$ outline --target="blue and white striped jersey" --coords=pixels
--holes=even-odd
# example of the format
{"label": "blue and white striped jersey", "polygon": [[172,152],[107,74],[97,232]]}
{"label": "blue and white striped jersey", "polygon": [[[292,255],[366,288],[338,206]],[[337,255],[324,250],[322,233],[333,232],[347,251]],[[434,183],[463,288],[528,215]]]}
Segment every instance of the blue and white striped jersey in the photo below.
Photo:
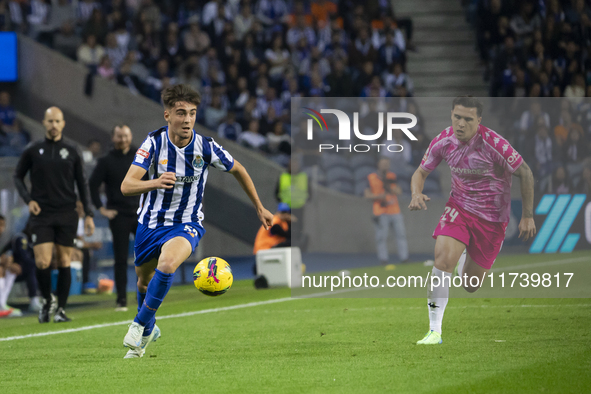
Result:
{"label": "blue and white striped jersey", "polygon": [[159,226],[169,226],[180,223],[191,223],[200,226],[203,219],[202,206],[202,201],[209,165],[224,171],[230,171],[235,163],[233,157],[211,138],[200,135],[193,130],[193,137],[190,143],[183,148],[178,148],[168,139],[168,127],[164,127],[150,133],[136,153],[133,164],[141,167],[148,171],[148,179],[155,179],[165,172],[176,172],[176,185],[171,189],[158,189],[142,194],[138,211],[138,222],[153,229]]}

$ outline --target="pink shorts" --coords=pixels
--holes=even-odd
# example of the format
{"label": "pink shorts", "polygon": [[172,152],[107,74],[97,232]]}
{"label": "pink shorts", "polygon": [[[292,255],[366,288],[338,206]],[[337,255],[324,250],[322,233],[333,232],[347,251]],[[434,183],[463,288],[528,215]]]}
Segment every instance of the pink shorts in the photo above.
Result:
{"label": "pink shorts", "polygon": [[477,216],[459,207],[454,201],[450,200],[446,204],[445,210],[433,234],[435,239],[440,235],[451,237],[467,245],[467,253],[478,265],[485,269],[490,269],[502,247],[508,222],[491,222]]}

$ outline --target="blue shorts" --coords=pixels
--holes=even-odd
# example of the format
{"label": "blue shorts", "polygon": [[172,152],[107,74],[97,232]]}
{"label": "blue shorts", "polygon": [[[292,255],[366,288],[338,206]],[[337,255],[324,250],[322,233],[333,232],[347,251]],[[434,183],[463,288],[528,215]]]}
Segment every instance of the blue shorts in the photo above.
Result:
{"label": "blue shorts", "polygon": [[154,259],[158,259],[163,245],[168,241],[176,237],[183,237],[191,243],[193,253],[205,232],[205,228],[195,225],[182,223],[171,226],[160,226],[154,229],[142,224],[138,224],[135,240],[134,250],[135,260],[134,262],[135,266],[139,266]]}

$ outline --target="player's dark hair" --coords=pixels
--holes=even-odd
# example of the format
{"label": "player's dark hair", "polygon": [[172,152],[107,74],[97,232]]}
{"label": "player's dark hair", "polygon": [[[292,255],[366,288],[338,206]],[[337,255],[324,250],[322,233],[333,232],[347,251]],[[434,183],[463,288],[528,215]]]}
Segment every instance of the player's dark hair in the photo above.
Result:
{"label": "player's dark hair", "polygon": [[1,213],[0,215],[0,220],[2,220],[6,221],[5,215],[4,217]]}
{"label": "player's dark hair", "polygon": [[201,97],[199,93],[189,85],[183,84],[178,84],[163,90],[161,97],[163,105],[167,108],[173,108],[177,102],[187,102],[192,104],[199,105],[201,101]]}
{"label": "player's dark hair", "polygon": [[483,108],[483,103],[475,97],[469,95],[467,96],[459,96],[455,98],[452,104],[452,111],[458,104],[467,108],[477,108],[477,116],[480,117],[482,116]]}

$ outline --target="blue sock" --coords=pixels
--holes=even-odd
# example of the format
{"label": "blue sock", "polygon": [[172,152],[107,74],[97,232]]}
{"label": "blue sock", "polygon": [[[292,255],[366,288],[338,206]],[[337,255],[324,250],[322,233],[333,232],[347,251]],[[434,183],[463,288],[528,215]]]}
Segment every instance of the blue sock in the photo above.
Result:
{"label": "blue sock", "polygon": [[156,321],[155,316],[146,324],[146,325],[144,329],[143,336],[150,336],[154,328],[155,322]]}
{"label": "blue sock", "polygon": [[[141,293],[138,289],[137,291],[137,296],[138,306],[137,310],[139,314],[139,310],[140,311],[146,296],[146,293]],[[155,322],[155,318],[154,318],[145,326],[143,336],[149,336],[151,333],[153,329]]]}
{"label": "blue sock", "polygon": [[138,306],[137,310],[139,314],[139,312],[146,296],[146,293],[141,293],[138,288],[137,293],[137,298]]}
{"label": "blue sock", "polygon": [[142,305],[134,321],[145,327],[148,326],[151,320],[155,320],[155,314],[169,290],[172,284],[174,273],[168,274],[162,272],[157,269],[156,268],[155,273],[148,286],[146,296]]}

